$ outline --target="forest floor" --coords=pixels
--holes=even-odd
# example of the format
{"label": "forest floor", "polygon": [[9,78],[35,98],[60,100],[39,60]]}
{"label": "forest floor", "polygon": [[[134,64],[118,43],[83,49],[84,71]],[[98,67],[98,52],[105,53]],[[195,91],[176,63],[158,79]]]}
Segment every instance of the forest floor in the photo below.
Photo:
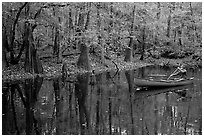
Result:
{"label": "forest floor", "polygon": [[[69,78],[74,77],[78,74],[87,73],[85,72],[90,72],[94,74],[102,73],[102,72],[114,70],[117,71],[135,69],[146,66],[153,65],[168,66],[166,67],[176,66],[180,63],[184,64],[188,66],[192,66],[197,67],[195,61],[191,61],[193,60],[189,58],[179,59],[169,59],[161,58],[159,59],[147,58],[143,61],[139,61],[139,56],[134,58],[132,62],[125,62],[123,56],[119,57],[113,55],[112,58],[111,56],[112,60],[107,60],[105,61],[105,65],[98,63],[100,62],[96,57],[92,56],[90,56],[91,69],[92,70],[88,71],[82,69],[78,69],[76,63],[78,59],[79,56],[73,55],[74,56],[70,56],[63,59],[63,62],[66,63],[67,67],[67,73]],[[43,77],[47,79],[49,79],[62,76],[62,69],[63,63],[56,63],[55,59],[51,58],[46,58],[48,59],[43,59],[42,62],[44,70],[43,74],[37,74],[25,73],[23,66],[23,62],[18,64],[18,65],[11,66],[4,70],[2,70],[2,80],[5,81],[10,81],[21,80],[38,76]],[[114,60],[115,64],[112,62]],[[201,67],[202,63],[201,65],[198,67]]]}

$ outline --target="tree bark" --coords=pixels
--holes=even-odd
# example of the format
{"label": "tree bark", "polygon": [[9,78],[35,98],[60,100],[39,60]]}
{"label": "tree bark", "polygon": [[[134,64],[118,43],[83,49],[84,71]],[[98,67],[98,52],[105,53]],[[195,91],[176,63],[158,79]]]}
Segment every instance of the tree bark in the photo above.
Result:
{"label": "tree bark", "polygon": [[[182,46],[183,44],[183,40],[182,39],[183,35],[183,31],[182,33],[184,27],[184,23],[182,22],[180,26],[179,33],[178,32],[179,36],[179,45]],[[182,4],[181,2],[180,8],[182,11]]]}
{"label": "tree bark", "polygon": [[55,27],[55,35],[54,42],[53,51],[53,55],[54,57],[58,57],[59,53],[59,32],[58,27]]}
{"label": "tree bark", "polygon": [[[158,41],[159,26],[157,24],[156,27],[157,31],[155,31],[155,40],[154,44],[157,45],[158,45],[159,42]],[[157,2],[157,7],[159,10],[156,15],[157,15],[157,21],[159,21],[161,12],[161,7],[160,2]]]}
{"label": "tree bark", "polygon": [[[172,10],[174,10],[175,6],[174,8],[175,5],[174,3],[171,3],[171,5],[169,8],[170,8],[169,13],[170,11],[167,21],[167,35],[165,35],[169,38],[170,38],[171,24],[171,18]],[[172,6],[174,7],[172,8],[171,6]]]}
{"label": "tree bark", "polygon": [[144,25],[143,32],[143,40],[142,47],[142,51],[140,59],[141,60],[145,59],[144,58],[144,54],[145,50],[144,52],[145,46],[145,27]]}
{"label": "tree bark", "polygon": [[125,53],[125,57],[124,61],[129,62],[133,61],[132,60],[132,51],[130,47],[127,47]]}
{"label": "tree bark", "polygon": [[87,14],[87,17],[85,26],[85,30],[87,30],[89,25],[90,19],[91,6],[91,2],[90,5],[88,2],[87,4],[87,8],[88,6],[89,10]]}
{"label": "tree bark", "polygon": [[196,34],[196,29],[195,20],[193,18],[193,10],[191,2],[190,3],[191,19],[193,23],[192,26],[192,27],[194,31],[193,34],[193,42],[197,42],[196,39],[197,41]]}
{"label": "tree bark", "polygon": [[72,11],[70,6],[69,11],[69,29],[73,29],[73,24],[72,15]]}
{"label": "tree bark", "polygon": [[[83,11],[84,11],[84,7],[85,6],[81,7],[80,11],[78,24],[79,28],[78,29],[79,33],[78,34],[78,38],[77,38],[79,41],[78,45],[80,49],[80,56],[77,62],[77,66],[78,68],[82,68],[86,70],[90,70],[89,52],[89,47],[86,45],[84,36],[82,36],[82,32],[83,34],[85,30],[84,27],[84,15],[85,15]],[[87,17],[88,20],[90,17]],[[87,23],[87,27],[88,29],[88,25]],[[90,14],[88,15],[90,16]]]}
{"label": "tree bark", "polygon": [[80,56],[77,62],[77,66],[78,68],[82,68],[86,70],[90,70],[90,63],[88,54],[89,52],[89,48],[83,43],[81,43],[80,46],[80,52],[81,50]]}
{"label": "tree bark", "polygon": [[42,64],[37,53],[37,49],[33,49],[33,54],[34,68],[34,72],[38,74],[43,73],[43,69]]}
{"label": "tree bark", "polygon": [[62,23],[62,19],[61,18],[56,16],[55,8],[53,8],[53,15],[58,18],[58,22],[59,24],[57,24],[55,26],[55,33],[54,42],[53,51],[53,55],[56,59],[57,57],[57,63],[61,63],[62,61],[62,50],[59,48],[61,47],[60,44],[61,44],[60,40],[61,38],[60,39],[60,34],[59,30],[60,32],[59,28],[60,29],[59,25],[60,24],[61,24]]}
{"label": "tree bark", "polygon": [[133,37],[134,29],[134,25],[135,15],[136,7],[134,4],[132,15],[132,19],[131,30],[130,35],[129,48],[126,48],[126,53],[124,61],[129,62],[131,62],[133,57]]}
{"label": "tree bark", "polygon": [[182,36],[182,30],[184,26],[183,22],[179,28],[178,32],[179,36],[179,45],[182,46],[183,45]]}
{"label": "tree bark", "polygon": [[[172,16],[171,18],[172,14],[172,10],[176,9],[175,8],[175,4],[173,1],[171,4],[170,11],[167,21],[167,32],[166,36],[169,38],[170,38],[171,28],[171,20]],[[170,43],[168,39],[167,45],[168,45],[169,47]]]}
{"label": "tree bark", "polygon": [[84,22],[85,15],[84,11],[85,13],[84,9],[85,11],[84,7],[85,8],[83,4],[81,8],[80,6],[80,11],[78,21],[78,26],[82,33],[84,30]]}
{"label": "tree bark", "polygon": [[3,30],[2,33],[2,69],[6,68],[7,66],[8,68],[8,63],[6,53],[6,48],[8,48],[8,43],[7,36],[5,30]]}
{"label": "tree bark", "polygon": [[167,25],[167,35],[166,35],[169,39],[170,35],[171,25],[171,15],[168,16]]}
{"label": "tree bark", "polygon": [[98,33],[98,44],[100,48],[100,53],[101,51],[100,56],[100,63],[103,64],[105,63],[104,52],[104,48],[102,44],[101,31],[101,21],[99,9],[97,6],[97,19]]}
{"label": "tree bark", "polygon": [[43,68],[40,60],[37,53],[37,50],[33,42],[32,25],[30,23],[26,22],[25,25],[25,36],[24,40],[26,45],[25,62],[25,72],[33,73],[37,73],[38,74],[43,73]]}

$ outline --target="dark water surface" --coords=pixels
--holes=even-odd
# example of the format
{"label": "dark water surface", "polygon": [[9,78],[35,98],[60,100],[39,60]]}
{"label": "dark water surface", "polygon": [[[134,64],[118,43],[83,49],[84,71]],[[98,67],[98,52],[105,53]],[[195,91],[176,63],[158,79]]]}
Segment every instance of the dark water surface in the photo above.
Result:
{"label": "dark water surface", "polygon": [[154,76],[158,74],[167,75],[162,78],[166,78],[175,69],[162,69],[155,66],[120,72],[116,76],[114,72],[105,73],[96,75],[86,74],[77,77],[77,82],[66,82],[59,78],[48,80],[43,80],[42,78],[28,79],[23,81],[8,83],[3,83],[2,92],[2,134],[55,134],[59,135],[64,134],[101,134],[105,135],[114,134],[134,134],[138,135],[155,134],[180,134],[202,134],[202,80],[201,69],[199,70],[188,69],[188,77],[195,77],[194,84],[182,87],[152,90],[144,90],[140,89],[134,85],[134,78],[155,79],[161,79],[161,76]]}

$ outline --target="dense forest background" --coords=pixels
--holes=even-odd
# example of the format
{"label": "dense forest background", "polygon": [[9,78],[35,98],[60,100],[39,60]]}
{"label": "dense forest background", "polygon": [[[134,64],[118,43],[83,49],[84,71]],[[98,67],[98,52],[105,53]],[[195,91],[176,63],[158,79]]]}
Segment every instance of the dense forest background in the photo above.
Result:
{"label": "dense forest background", "polygon": [[165,58],[181,59],[189,56],[193,59],[201,60],[202,52],[202,2],[142,2],[130,3],[120,2],[101,2],[59,3],[27,2],[23,3],[19,2],[3,2],[2,6],[2,63],[3,69],[23,62],[25,71],[33,73],[43,73],[42,58],[50,57],[57,63],[62,63],[64,58],[71,54],[76,55],[81,54],[76,62],[77,66],[90,70],[89,60],[89,56],[94,56],[94,58],[99,58],[100,63],[104,63],[106,59],[123,56],[126,62],[132,61],[138,54],[140,60],[150,57],[154,59]]}

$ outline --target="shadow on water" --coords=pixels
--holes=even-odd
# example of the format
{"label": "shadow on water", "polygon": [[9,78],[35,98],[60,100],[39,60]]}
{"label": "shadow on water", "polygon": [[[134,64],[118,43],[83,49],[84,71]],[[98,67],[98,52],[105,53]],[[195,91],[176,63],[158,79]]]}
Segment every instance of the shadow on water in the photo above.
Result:
{"label": "shadow on water", "polygon": [[196,70],[188,69],[188,77],[195,77],[194,84],[185,86],[162,89],[149,89],[137,87],[134,83],[134,78],[155,79],[166,78],[175,68],[162,69],[156,66],[152,66],[134,70],[130,70],[116,73],[110,72],[93,75],[87,73],[82,75],[78,75],[74,83],[60,78],[48,80],[44,80],[38,77],[34,79],[28,79],[23,81],[8,83],[3,83],[2,92],[2,132],[4,135],[9,134],[41,134],[48,135],[52,134],[57,135],[76,135],[80,134],[101,135],[124,135],[128,134],[137,135],[153,135],[166,134],[171,135],[202,134],[202,91],[201,70]]}

